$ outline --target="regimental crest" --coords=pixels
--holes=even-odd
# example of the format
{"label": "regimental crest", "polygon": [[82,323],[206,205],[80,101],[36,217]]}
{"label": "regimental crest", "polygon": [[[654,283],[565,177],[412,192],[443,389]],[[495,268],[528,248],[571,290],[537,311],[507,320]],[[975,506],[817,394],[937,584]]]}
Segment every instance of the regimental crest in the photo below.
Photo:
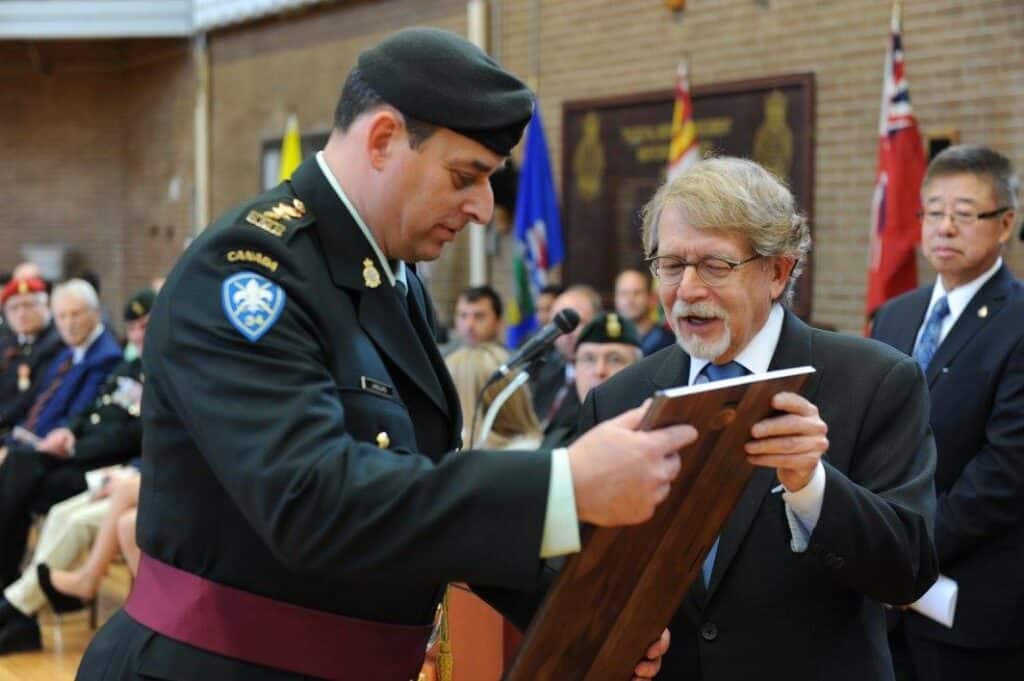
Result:
{"label": "regimental crest", "polygon": [[237,329],[251,342],[255,342],[265,334],[279,318],[284,308],[286,297],[284,290],[274,282],[253,272],[241,271],[225,279],[222,285],[222,306],[229,321]]}
{"label": "regimental crest", "polygon": [[606,325],[606,334],[611,339],[618,339],[622,333],[622,326],[616,314],[614,313],[607,314]]}
{"label": "regimental crest", "polygon": [[363,260],[363,268],[362,272],[364,280],[364,284],[369,288],[374,289],[381,285],[381,277],[373,262],[369,257]]}

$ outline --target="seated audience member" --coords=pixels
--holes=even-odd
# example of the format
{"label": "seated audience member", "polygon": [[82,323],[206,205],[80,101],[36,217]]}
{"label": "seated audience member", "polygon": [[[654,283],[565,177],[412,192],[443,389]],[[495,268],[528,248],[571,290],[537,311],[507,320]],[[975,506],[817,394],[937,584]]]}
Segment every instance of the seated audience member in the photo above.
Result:
{"label": "seated audience member", "polygon": [[502,318],[503,306],[500,296],[492,287],[485,285],[466,289],[459,296],[456,302],[454,324],[455,336],[442,353],[446,355],[464,347],[474,347],[481,343],[501,343],[503,326]]}
{"label": "seated audience member", "polygon": [[[134,520],[139,492],[139,471],[134,465],[112,470],[107,479],[95,493],[87,491],[54,505],[46,516],[31,562],[20,578],[6,588],[0,601],[0,655],[41,649],[40,631],[34,615],[48,602],[56,614],[84,608],[84,601],[94,598],[102,579],[119,545],[131,572],[135,573],[139,551],[134,539]],[[92,548],[85,564],[76,572],[64,572],[50,568],[69,568],[91,544]]]}
{"label": "seated audience member", "polygon": [[537,296],[535,303],[535,314],[539,328],[542,327],[551,321],[552,317],[552,309],[556,298],[564,292],[564,287],[556,284],[548,284],[541,288]]}
{"label": "seated audience member", "polygon": [[8,443],[35,444],[35,437],[44,438],[53,430],[67,426],[69,420],[85,411],[93,401],[99,388],[113,369],[122,359],[122,351],[115,338],[100,322],[98,299],[92,286],[83,280],[72,279],[55,287],[52,297],[52,309],[57,328],[66,347],[51,362],[42,381],[38,394],[19,425],[28,435],[15,438],[8,436]]}
{"label": "seated audience member", "polygon": [[959,144],[943,150],[931,161],[922,183],[921,250],[938,275],[936,281],[886,303],[875,316],[872,336],[916,358],[926,375],[931,397],[930,422],[937,446],[935,539],[940,571],[960,585],[951,629],[913,611],[903,612],[903,625],[890,636],[900,671],[920,681],[1024,679],[1024,433],[1024,283],[1009,270],[1001,257],[1013,234],[1018,213],[1020,182],[1011,160],[990,148]]}
{"label": "seated audience member", "polygon": [[39,391],[46,369],[63,346],[60,336],[51,319],[45,284],[41,279],[12,279],[0,293],[0,302],[11,333],[0,339],[0,434],[5,433],[27,413]]}
{"label": "seated audience member", "polygon": [[546,431],[551,422],[564,420],[564,415],[558,413],[575,413],[579,406],[574,387],[573,358],[576,342],[580,332],[601,310],[601,299],[596,290],[586,285],[573,285],[557,297],[552,307],[552,318],[564,309],[573,309],[579,314],[580,320],[575,330],[556,339],[553,347],[532,370],[530,384],[534,402],[534,409]]}
{"label": "seated audience member", "polygon": [[567,446],[576,438],[580,407],[590,390],[626,367],[636,363],[642,358],[638,334],[633,324],[615,312],[599,314],[580,332],[576,347],[574,359],[576,407],[575,412],[564,411],[560,419],[550,424],[543,441],[543,447],[558,447]]}
{"label": "seated audience member", "polygon": [[474,408],[485,383],[509,357],[508,351],[496,343],[484,343],[474,347],[461,349],[448,356],[445,360],[457,391],[463,416],[463,448],[480,447],[487,449],[537,449],[541,440],[541,430],[532,406],[532,400],[527,386],[522,386],[511,395],[497,414],[491,431],[484,443],[477,444],[486,413],[495,398],[510,383],[511,377],[504,378],[488,388],[483,394],[475,424],[476,432],[470,434],[469,429],[473,427]]}
{"label": "seated audience member", "polygon": [[[109,376],[90,407],[66,426],[55,427],[35,446],[16,444],[9,449],[6,460],[0,467],[0,579],[5,587],[18,576],[18,567],[25,550],[26,537],[32,513],[44,513],[54,504],[86,490],[85,473],[90,470],[124,462],[139,455],[141,444],[141,422],[139,417],[142,389],[141,359],[119,364]],[[142,346],[150,307],[154,297],[151,291],[145,290],[135,295],[126,305],[125,314],[129,336],[138,345]],[[134,303],[141,303],[143,315],[138,316],[139,307]]]}
{"label": "seated audience member", "polygon": [[651,288],[651,281],[648,274],[634,269],[628,269],[621,272],[615,280],[614,299],[615,307],[618,313],[633,322],[637,329],[640,339],[640,347],[645,357],[665,347],[672,345],[675,341],[673,334],[662,324],[655,322],[652,315],[658,304],[654,293]]}

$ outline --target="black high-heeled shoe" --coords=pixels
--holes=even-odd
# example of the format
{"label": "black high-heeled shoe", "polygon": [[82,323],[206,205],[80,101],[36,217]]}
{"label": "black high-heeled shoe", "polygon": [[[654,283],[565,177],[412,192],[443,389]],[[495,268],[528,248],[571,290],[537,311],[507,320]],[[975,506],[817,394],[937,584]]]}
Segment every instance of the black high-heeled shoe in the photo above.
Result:
{"label": "black high-heeled shoe", "polygon": [[40,562],[37,566],[37,576],[39,584],[46,597],[53,612],[57,615],[78,611],[86,607],[87,603],[80,598],[62,593],[53,586],[49,566]]}

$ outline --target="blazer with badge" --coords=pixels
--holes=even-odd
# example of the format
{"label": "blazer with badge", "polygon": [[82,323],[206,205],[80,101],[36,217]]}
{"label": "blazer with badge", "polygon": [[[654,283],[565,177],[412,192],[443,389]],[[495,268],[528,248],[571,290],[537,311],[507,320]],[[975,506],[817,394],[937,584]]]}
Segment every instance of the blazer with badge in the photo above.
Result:
{"label": "blazer with badge", "polygon": [[[420,625],[431,623],[445,583],[464,581],[530,590],[540,571],[539,551],[550,470],[550,452],[453,452],[460,445],[461,418],[455,391],[434,341],[432,305],[414,271],[408,269],[409,297],[403,302],[382,273],[373,250],[315,162],[310,158],[295,171],[292,180],[233,210],[204,231],[174,267],[151,313],[143,359],[146,377],[141,498],[137,522],[140,548],[155,559],[218,583],[294,605],[379,622]],[[216,655],[158,636],[126,617],[117,617],[96,637],[78,678],[134,678],[134,670],[167,679],[288,679],[296,675]],[[123,677],[102,669],[114,649],[129,650]]]}
{"label": "blazer with badge", "polygon": [[123,351],[110,331],[105,329],[90,345],[79,362],[71,366],[61,378],[57,377],[61,365],[71,360],[74,351],[66,347],[51,361],[40,389],[44,393],[54,380],[60,380],[60,384],[40,412],[33,430],[37,436],[43,437],[55,428],[68,425],[70,420],[84,411],[91,405],[104,381],[113,369],[123,358]]}
{"label": "blazer with badge", "polygon": [[[1014,647],[1024,644],[1024,531],[1024,287],[1004,265],[979,289],[937,349],[926,373],[931,399],[931,423],[937,445],[935,543],[941,572],[957,581],[960,589],[953,629],[948,629],[914,613],[905,614],[908,627],[928,638],[966,647]],[[872,336],[910,354],[931,298],[932,286],[925,286],[886,303],[876,314]]]}
{"label": "blazer with badge", "polygon": [[[820,517],[805,553],[790,550],[790,532],[781,495],[772,490],[779,483],[773,469],[758,468],[721,533],[719,549],[707,589],[699,576],[670,623],[673,641],[658,678],[667,681],[737,681],[755,678],[791,678],[806,681],[883,681],[893,678],[882,603],[911,603],[933,583],[937,570],[928,522],[934,509],[934,444],[928,429],[928,400],[922,376],[915,362],[873,341],[812,329],[787,311],[771,370],[809,364],[816,368],[802,394],[817,406],[829,429],[830,448],[823,458],[827,483]],[[591,392],[582,409],[580,432],[639,404],[656,391],[688,382],[690,357],[678,346],[671,346],[616,374]]]}
{"label": "blazer with badge", "polygon": [[17,335],[7,334],[0,337],[0,432],[6,431],[21,420],[29,410],[40,389],[47,368],[53,359],[63,347],[63,343],[52,321],[31,343],[19,345]]}

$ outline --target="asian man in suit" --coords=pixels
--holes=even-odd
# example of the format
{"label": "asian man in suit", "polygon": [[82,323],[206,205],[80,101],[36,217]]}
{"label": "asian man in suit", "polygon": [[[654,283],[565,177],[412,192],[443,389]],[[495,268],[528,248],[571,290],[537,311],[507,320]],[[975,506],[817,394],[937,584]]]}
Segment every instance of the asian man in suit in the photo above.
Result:
{"label": "asian man in suit", "polygon": [[961,145],[948,148],[932,159],[922,185],[922,250],[938,275],[935,282],[888,302],[876,315],[872,335],[913,356],[925,371],[931,398],[931,423],[937,446],[935,541],[941,572],[958,582],[959,591],[953,627],[949,629],[912,612],[905,613],[903,630],[893,632],[893,647],[909,646],[910,677],[923,681],[948,679],[1001,680],[1024,677],[1024,405],[1024,287],[1003,264],[1002,252],[1011,239],[1018,207],[1019,180],[1009,159],[986,147]]}

